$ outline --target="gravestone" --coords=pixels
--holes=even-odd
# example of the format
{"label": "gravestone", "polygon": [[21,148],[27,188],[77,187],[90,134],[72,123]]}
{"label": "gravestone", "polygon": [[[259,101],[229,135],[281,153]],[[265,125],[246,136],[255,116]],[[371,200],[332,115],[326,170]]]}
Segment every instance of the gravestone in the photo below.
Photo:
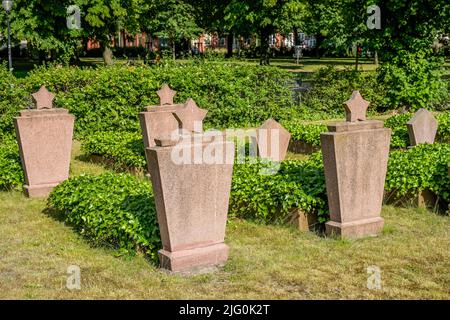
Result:
{"label": "gravestone", "polygon": [[165,83],[157,93],[160,99],[160,106],[150,106],[146,107],[146,111],[140,113],[139,116],[141,129],[142,131],[144,146],[146,148],[155,146],[154,139],[161,136],[170,136],[174,131],[180,129],[180,124],[173,113],[185,107],[183,104],[174,104],[173,99],[177,92],[173,90]]}
{"label": "gravestone", "polygon": [[362,98],[359,92],[354,91],[350,100],[346,102],[347,121],[328,125],[329,132],[321,134],[321,140],[328,201],[330,213],[330,221],[326,223],[326,233],[345,237],[354,238],[377,235],[382,229],[384,222],[380,215],[382,205],[390,142],[391,130],[383,127],[383,122],[379,121],[367,120],[365,114],[369,103]]}
{"label": "gravestone", "polygon": [[21,161],[25,175],[25,192],[28,197],[44,197],[48,195],[54,187],[68,178],[70,162],[74,122],[75,117],[69,114],[67,109],[53,108],[53,104],[54,94],[50,93],[43,85],[39,91],[32,95],[35,105],[35,109],[22,110],[19,116],[14,119],[17,140],[19,145]]}
{"label": "gravestone", "polygon": [[[174,141],[166,137],[155,139],[155,147],[147,148],[146,152],[156,205],[157,215],[163,247],[159,252],[160,266],[173,272],[180,273],[199,272],[206,269],[224,264],[228,258],[229,247],[224,243],[234,157],[234,143],[225,141],[223,137],[202,139],[203,134],[193,134],[192,136],[184,135],[180,141]],[[212,150],[223,160],[213,163],[203,160],[194,159],[199,153],[204,154]],[[189,155],[188,160],[180,164],[175,158],[180,152]]]}
{"label": "gravestone", "polygon": [[408,132],[410,140],[410,145],[413,146],[424,143],[428,143],[430,144],[434,143],[437,131],[438,126],[438,122],[431,112],[423,108],[418,110],[407,124]]}
{"label": "gravestone", "polygon": [[272,119],[268,119],[262,126],[256,130],[256,135],[252,139],[252,143],[257,146],[258,156],[264,159],[269,159],[273,161],[278,162],[284,160],[288,149],[291,136],[291,134],[276,121]]}

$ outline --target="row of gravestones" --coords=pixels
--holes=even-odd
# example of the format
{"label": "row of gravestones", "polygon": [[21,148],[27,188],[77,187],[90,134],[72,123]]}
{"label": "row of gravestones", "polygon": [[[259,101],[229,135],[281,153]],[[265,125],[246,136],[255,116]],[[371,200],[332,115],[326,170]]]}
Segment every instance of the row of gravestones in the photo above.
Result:
{"label": "row of gravestones", "polygon": [[[161,267],[175,272],[179,272],[223,264],[227,261],[229,248],[224,241],[233,166],[235,155],[235,145],[226,134],[221,133],[211,136],[204,132],[202,122],[208,111],[199,108],[191,98],[184,104],[174,104],[173,99],[176,92],[165,85],[158,92],[161,105],[148,107],[139,115],[156,205],[157,215],[163,248],[159,253]],[[331,220],[325,224],[327,233],[354,238],[377,235],[383,227],[384,221],[380,216],[391,134],[391,130],[383,127],[383,121],[366,120],[366,110],[369,104],[356,90],[345,104],[347,121],[328,125],[329,132],[321,135],[326,184]],[[15,121],[16,131],[25,178],[24,191],[30,197],[44,197],[57,185],[68,178],[71,153],[74,119],[65,109],[53,109],[54,95],[42,87],[38,92],[32,95],[36,108],[22,111]],[[284,159],[291,135],[274,120],[269,120],[253,134],[260,157],[278,161]],[[436,131],[433,121],[429,122],[429,114],[421,110],[413,120],[412,131],[417,137],[418,132],[427,139],[432,138],[423,132]],[[183,162],[174,159],[179,154],[184,154]],[[213,155],[214,162],[204,158],[205,154]],[[417,122],[422,129],[417,130]]]}

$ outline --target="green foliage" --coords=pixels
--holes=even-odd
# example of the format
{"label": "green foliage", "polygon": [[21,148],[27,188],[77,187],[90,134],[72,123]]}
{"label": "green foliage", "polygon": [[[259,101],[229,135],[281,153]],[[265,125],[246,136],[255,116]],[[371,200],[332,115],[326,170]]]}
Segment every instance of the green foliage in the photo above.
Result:
{"label": "green foliage", "polygon": [[122,174],[107,173],[99,176],[85,175],[67,180],[55,188],[48,198],[48,206],[64,215],[64,220],[94,244],[99,245],[110,245],[125,252],[132,252],[136,250],[144,253],[156,261],[157,255],[157,250],[161,247],[160,242],[159,229],[157,223],[155,206],[151,186],[148,182],[142,181],[130,175]]}
{"label": "green foliage", "polygon": [[145,169],[146,163],[143,143],[141,134],[136,132],[119,132],[113,131],[111,132],[99,132],[85,137],[85,138],[82,142],[82,148],[85,153],[93,155],[100,155],[107,159],[113,160],[116,165]]}
{"label": "green foliage", "polygon": [[392,132],[391,141],[391,148],[405,148],[409,146],[409,137],[406,123],[411,119],[412,115],[411,113],[403,113],[405,114],[395,115],[389,118],[384,122],[384,127],[391,128]]}
{"label": "green foliage", "polygon": [[0,64],[0,136],[3,134],[14,134],[14,129],[13,118],[17,115],[17,111],[31,104],[31,99],[27,97],[27,91],[17,78],[15,78],[11,72],[9,72],[5,63]]}
{"label": "green foliage", "polygon": [[344,113],[343,103],[348,100],[351,95],[353,90],[359,90],[364,98],[371,103],[369,107],[369,112],[380,111],[384,111],[382,100],[384,93],[384,87],[377,82],[377,77],[375,72],[359,72],[352,70],[339,71],[332,66],[321,69],[314,74],[314,84],[311,90],[306,93],[302,100],[305,107],[316,112],[325,112],[332,116],[338,117],[342,117]]}
{"label": "green foliage", "polygon": [[448,165],[450,162],[450,145],[436,143],[431,145],[427,144],[420,145],[405,151],[397,151],[391,152],[388,165],[388,170],[386,179],[385,190],[389,192],[393,192],[399,197],[422,190],[428,189],[434,192],[446,202],[450,202],[450,180],[448,177]]}
{"label": "green foliage", "polygon": [[24,176],[21,164],[19,153],[19,149],[17,143],[15,139],[11,137],[1,136],[0,134],[0,190],[9,190],[21,185],[23,182]]}
{"label": "green foliage", "polygon": [[313,146],[320,146],[321,144],[320,138],[320,134],[328,131],[327,126],[320,124],[302,124],[297,121],[286,121],[281,124],[291,133],[291,140],[296,141],[302,141],[312,145]]}
{"label": "green foliage", "polygon": [[389,61],[381,65],[379,75],[379,79],[380,83],[384,83],[387,88],[384,103],[388,108],[393,109],[404,108],[408,110],[415,111],[421,108],[427,108],[431,109],[442,108],[448,105],[449,91],[446,83],[442,78],[442,64],[429,58],[427,51],[416,53],[410,53],[403,51]]}
{"label": "green foliage", "polygon": [[235,164],[232,185],[230,204],[230,213],[240,217],[253,219],[260,222],[267,223],[273,222],[278,223],[285,221],[292,209],[298,208],[307,213],[317,213],[320,222],[326,222],[328,213],[324,175],[320,154],[307,161],[283,161],[275,174],[263,174],[270,169],[271,164],[260,160],[255,163]]}
{"label": "green foliage", "polygon": [[298,109],[293,99],[291,89],[284,84],[291,78],[290,74],[277,68],[212,63],[196,60],[181,64],[166,64],[155,66],[119,66],[81,69],[76,67],[60,67],[54,66],[37,68],[26,78],[15,81],[16,85],[12,87],[7,81],[0,80],[0,105],[2,109],[0,125],[5,126],[7,131],[12,131],[12,116],[29,104],[29,94],[38,90],[43,83],[56,94],[55,103],[57,107],[67,108],[76,118],[75,129],[77,138],[94,132],[111,130],[137,132],[139,128],[138,114],[148,105],[159,103],[156,92],[166,82],[179,92],[175,99],[176,103],[183,103],[191,96],[199,106],[209,111],[205,121],[206,127],[245,127],[258,125],[269,118],[281,119],[293,118]]}

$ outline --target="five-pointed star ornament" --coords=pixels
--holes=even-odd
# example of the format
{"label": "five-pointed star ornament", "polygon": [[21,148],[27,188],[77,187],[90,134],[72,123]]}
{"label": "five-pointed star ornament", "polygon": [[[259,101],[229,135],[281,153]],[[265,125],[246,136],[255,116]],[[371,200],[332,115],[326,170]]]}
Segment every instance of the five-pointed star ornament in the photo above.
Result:
{"label": "five-pointed star ornament", "polygon": [[161,89],[157,91],[157,93],[160,99],[160,104],[161,106],[166,105],[173,105],[173,99],[176,94],[176,91],[172,90],[167,84],[164,84]]}
{"label": "five-pointed star ornament", "polygon": [[364,100],[359,91],[353,91],[352,95],[350,99],[344,103],[346,112],[346,122],[366,121],[366,112],[370,102]]}
{"label": "five-pointed star ornament", "polygon": [[47,90],[45,86],[41,86],[40,90],[32,95],[33,100],[35,104],[37,110],[46,109],[51,109],[53,106],[53,102],[55,95]]}
{"label": "five-pointed star ornament", "polygon": [[176,112],[175,115],[182,125],[182,129],[186,130],[190,132],[201,133],[203,132],[203,120],[206,116],[208,110],[202,109],[199,108],[193,99],[189,98],[186,103],[184,107]]}

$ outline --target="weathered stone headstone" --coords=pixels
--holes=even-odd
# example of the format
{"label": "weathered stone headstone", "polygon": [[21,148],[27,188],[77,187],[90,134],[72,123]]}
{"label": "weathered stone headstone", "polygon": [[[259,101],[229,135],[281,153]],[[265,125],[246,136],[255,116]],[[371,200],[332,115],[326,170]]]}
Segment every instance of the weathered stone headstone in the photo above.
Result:
{"label": "weathered stone headstone", "polygon": [[431,144],[434,143],[437,131],[438,126],[438,122],[431,112],[423,108],[418,110],[407,124],[408,132],[411,146],[415,146],[422,143],[427,143]]}
{"label": "weathered stone headstone", "polygon": [[321,139],[327,192],[331,221],[326,223],[326,233],[352,238],[376,235],[380,232],[384,224],[384,220],[380,217],[390,142],[391,130],[383,127],[383,121],[365,121],[365,112],[369,103],[363,99],[358,92],[353,92],[352,98],[346,102],[347,122],[336,123],[328,126],[329,132],[321,134]]}
{"label": "weathered stone headstone", "polygon": [[72,141],[74,122],[75,117],[69,114],[67,109],[54,109],[53,104],[54,94],[50,93],[43,85],[38,92],[32,95],[36,109],[22,110],[19,117],[14,118],[15,129],[20,151],[21,160],[25,175],[25,183],[24,187],[26,195],[30,197],[45,197],[54,187],[68,178],[71,154]]}
{"label": "weathered stone headstone", "polygon": [[277,162],[284,160],[289,146],[289,142],[292,135],[276,121],[272,119],[267,120],[261,127],[257,129],[255,137],[252,137],[252,143],[257,146],[258,154],[259,157]]}
{"label": "weathered stone headstone", "polygon": [[177,92],[173,90],[165,83],[157,93],[160,99],[160,106],[151,106],[147,107],[145,112],[141,112],[139,115],[140,122],[143,138],[145,148],[156,146],[155,145],[154,139],[163,136],[170,136],[172,132],[179,129],[181,126],[173,113],[185,107],[183,104],[174,104],[173,99]]}
{"label": "weathered stone headstone", "polygon": [[[227,261],[229,248],[224,241],[233,166],[234,144],[219,137],[218,141],[206,142],[197,140],[203,134],[196,134],[177,142],[165,137],[155,140],[157,146],[146,149],[149,170],[155,198],[158,222],[160,227],[163,249],[159,251],[160,264],[162,268],[177,272],[196,272],[203,269],[223,264]],[[197,155],[207,153],[207,149],[213,149],[217,153],[232,153],[231,161],[225,161],[226,155],[221,161],[214,163],[192,159]],[[180,152],[188,154],[190,160],[180,164],[174,159]]]}

